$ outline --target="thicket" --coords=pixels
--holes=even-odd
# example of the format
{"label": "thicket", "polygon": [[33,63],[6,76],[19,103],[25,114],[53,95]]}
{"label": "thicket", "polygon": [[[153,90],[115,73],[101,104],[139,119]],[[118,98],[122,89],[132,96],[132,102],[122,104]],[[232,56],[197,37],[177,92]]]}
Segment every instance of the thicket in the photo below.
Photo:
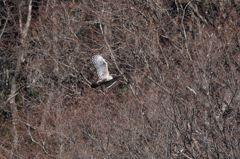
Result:
{"label": "thicket", "polygon": [[[88,1],[80,0],[51,1],[41,0],[23,0],[19,1],[0,1],[0,141],[0,158],[176,158],[239,158],[240,154],[240,20],[240,3],[235,0],[190,1],[174,0],[110,0],[102,1],[92,0]],[[108,61],[110,73],[115,74],[125,73],[122,78],[109,88],[92,89],[89,85],[97,80],[97,74],[91,59],[96,54],[100,54]]]}

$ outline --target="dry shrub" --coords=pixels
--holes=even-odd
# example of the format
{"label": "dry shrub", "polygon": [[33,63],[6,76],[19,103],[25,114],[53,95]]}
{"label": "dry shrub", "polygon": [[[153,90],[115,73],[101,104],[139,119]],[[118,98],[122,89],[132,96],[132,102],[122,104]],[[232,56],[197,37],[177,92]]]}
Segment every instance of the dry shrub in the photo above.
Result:
{"label": "dry shrub", "polygon": [[[1,85],[0,89],[1,111],[1,157],[8,158],[12,156],[16,158],[237,158],[239,154],[239,116],[239,50],[239,3],[232,1],[227,3],[215,1],[210,2],[184,1],[121,1],[35,1],[33,5],[32,18],[27,37],[24,40],[24,44],[20,42],[19,25],[17,20],[21,14],[23,22],[27,21],[28,3],[23,4],[22,12],[18,12],[19,3],[1,3],[6,9],[2,11],[3,17],[1,28],[3,33],[1,37]],[[108,61],[110,73],[120,74],[118,67],[124,73],[124,77],[110,88],[102,90],[101,88],[95,89],[90,88],[89,83],[97,80],[96,72],[91,61],[91,57],[96,54],[101,54]],[[17,90],[15,98],[17,105],[17,120],[16,130],[12,129],[12,111],[9,103],[10,85],[19,59],[18,52],[24,52],[25,56],[17,79]],[[18,144],[15,150],[13,143],[14,136],[18,135]],[[8,17],[7,27],[3,27]],[[15,32],[15,37],[10,33]]]}

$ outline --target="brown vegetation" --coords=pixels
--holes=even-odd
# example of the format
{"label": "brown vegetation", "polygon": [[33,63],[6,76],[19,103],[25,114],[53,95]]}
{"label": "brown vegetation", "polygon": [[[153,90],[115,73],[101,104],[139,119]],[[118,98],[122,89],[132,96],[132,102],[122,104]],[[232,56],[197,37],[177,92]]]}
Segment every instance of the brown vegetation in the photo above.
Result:
{"label": "brown vegetation", "polygon": [[[240,18],[240,3],[235,0],[222,1],[214,0],[210,1],[154,0],[134,0],[126,1],[122,0],[102,1],[93,0],[87,1],[71,0],[67,1],[24,0],[20,1],[1,1],[0,47],[0,158],[131,158],[239,158],[240,154]],[[109,69],[112,74],[123,74],[119,81],[109,88],[92,89],[89,85],[97,80],[97,74],[90,58],[96,54],[100,54],[109,62]]]}

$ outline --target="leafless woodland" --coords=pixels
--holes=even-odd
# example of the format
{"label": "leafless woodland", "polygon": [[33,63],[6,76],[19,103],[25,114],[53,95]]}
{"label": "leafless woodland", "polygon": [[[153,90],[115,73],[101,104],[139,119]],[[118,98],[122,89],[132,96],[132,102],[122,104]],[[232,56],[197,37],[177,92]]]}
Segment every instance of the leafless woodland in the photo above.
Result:
{"label": "leafless woodland", "polygon": [[[125,0],[15,0],[2,0],[0,4],[0,131],[0,158],[6,159],[31,158],[64,158],[69,159],[84,158],[111,158],[115,159],[124,158],[176,158],[183,159],[208,158],[212,159],[223,158],[240,158],[240,19],[240,2],[236,0]],[[91,59],[96,54],[102,55],[109,64],[109,71],[113,74],[123,74],[123,76],[110,87],[105,87],[93,89],[89,85],[97,80],[97,74]]]}

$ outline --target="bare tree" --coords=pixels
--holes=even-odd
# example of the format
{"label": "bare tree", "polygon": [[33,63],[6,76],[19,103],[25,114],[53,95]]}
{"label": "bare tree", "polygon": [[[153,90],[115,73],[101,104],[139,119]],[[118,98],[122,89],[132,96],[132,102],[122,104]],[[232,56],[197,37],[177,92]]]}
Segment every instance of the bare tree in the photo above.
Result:
{"label": "bare tree", "polygon": [[[3,101],[0,110],[1,133],[0,138],[0,153],[3,158],[121,158],[238,158],[239,154],[239,74],[240,70],[239,61],[239,8],[236,1],[173,1],[142,0],[134,1],[113,0],[112,1],[29,1],[18,3],[4,2],[3,19],[0,25],[0,52],[2,56],[0,60],[0,101]],[[108,64],[110,74],[124,74],[122,78],[104,92],[98,88],[92,89],[90,84],[98,80],[95,68],[92,62],[92,57],[98,54],[102,55]]]}
{"label": "bare tree", "polygon": [[12,117],[13,131],[12,129],[13,135],[13,152],[11,158],[13,158],[15,154],[16,152],[17,154],[18,140],[18,129],[17,131],[18,115],[17,105],[15,99],[15,98],[18,93],[18,86],[17,79],[21,70],[21,63],[24,62],[25,50],[24,48],[26,47],[25,43],[25,39],[27,35],[28,30],[30,25],[32,8],[32,0],[30,0],[29,3],[28,12],[27,21],[25,26],[23,26],[22,19],[21,6],[22,8],[22,2],[20,2],[19,7],[19,25],[21,36],[21,44],[23,49],[19,50],[21,51],[15,54],[18,54],[17,62],[15,72],[13,78],[11,82],[11,92],[9,97],[9,101],[11,105]]}

